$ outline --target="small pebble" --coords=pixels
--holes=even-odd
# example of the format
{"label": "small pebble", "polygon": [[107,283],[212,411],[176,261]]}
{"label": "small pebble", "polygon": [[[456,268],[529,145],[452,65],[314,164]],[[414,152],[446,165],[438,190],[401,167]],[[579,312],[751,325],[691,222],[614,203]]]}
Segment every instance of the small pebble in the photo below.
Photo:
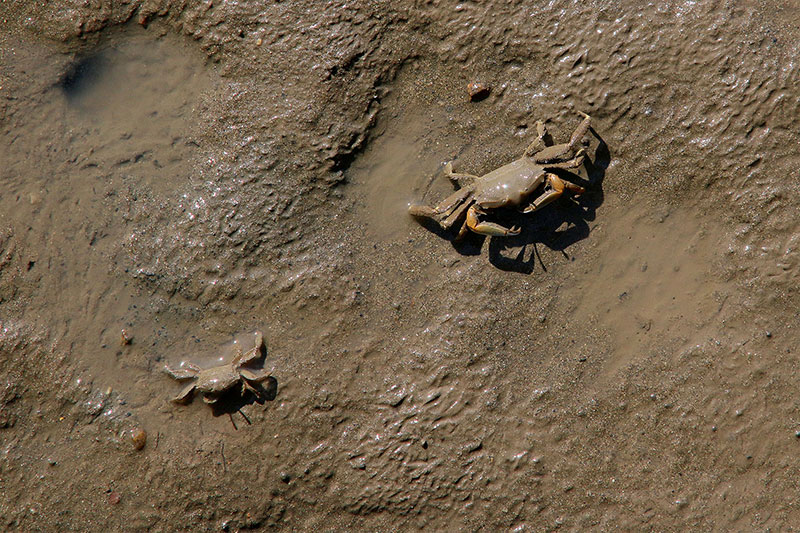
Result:
{"label": "small pebble", "polygon": [[258,38],[256,42],[256,46],[260,46],[259,47],[263,44],[263,40],[262,38]]}
{"label": "small pebble", "polygon": [[123,346],[127,345],[130,345],[132,341],[132,337],[126,329],[122,329],[121,332],[121,345]]}
{"label": "small pebble", "polygon": [[469,95],[470,101],[475,102],[480,101],[488,97],[492,89],[487,85],[481,82],[473,82],[468,84],[467,91]]}
{"label": "small pebble", "polygon": [[281,480],[285,483],[289,483],[291,479],[291,477],[289,473],[285,472],[281,472],[280,475]]}
{"label": "small pebble", "polygon": [[145,447],[147,436],[146,431],[140,428],[133,428],[130,432],[130,437],[133,445],[136,450],[141,450]]}
{"label": "small pebble", "polygon": [[116,491],[111,491],[108,496],[108,500],[109,504],[113,505],[117,505],[120,502],[121,498],[120,494]]}
{"label": "small pebble", "polygon": [[795,437],[800,439],[800,430],[799,430],[795,432]]}
{"label": "small pebble", "polygon": [[765,334],[767,338],[771,338],[772,336],[771,330],[770,332],[769,330],[765,332]]}

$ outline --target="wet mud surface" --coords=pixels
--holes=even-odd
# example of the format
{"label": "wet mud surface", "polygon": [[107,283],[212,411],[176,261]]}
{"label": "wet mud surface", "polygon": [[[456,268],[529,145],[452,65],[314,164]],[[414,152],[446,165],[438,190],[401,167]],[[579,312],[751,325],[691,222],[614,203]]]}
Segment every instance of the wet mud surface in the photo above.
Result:
{"label": "wet mud surface", "polygon": [[[798,329],[800,142],[799,30],[791,4],[676,2],[656,6],[549,3],[418,3],[206,2],[142,2],[126,4],[0,3],[0,518],[4,530],[236,531],[249,529],[354,530],[782,530],[798,523]],[[531,217],[500,211],[499,220],[523,225],[519,237],[469,236],[462,244],[406,215],[409,202],[435,203],[452,192],[443,164],[480,176],[521,156],[543,119],[557,142],[564,142],[580,121],[579,110],[593,116],[587,149],[591,163],[576,172],[587,193],[559,200]],[[254,331],[263,331],[268,351],[260,364],[272,377],[265,398],[234,391],[212,409],[199,398],[185,406],[170,403],[183,387],[161,371],[184,361],[211,368],[250,348]],[[466,85],[477,80],[492,87],[487,98],[471,102]]]}

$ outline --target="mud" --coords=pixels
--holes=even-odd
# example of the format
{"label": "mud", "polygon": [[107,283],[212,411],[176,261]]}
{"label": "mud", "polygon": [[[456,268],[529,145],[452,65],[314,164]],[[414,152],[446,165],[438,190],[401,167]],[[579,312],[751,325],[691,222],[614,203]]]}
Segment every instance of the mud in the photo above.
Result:
{"label": "mud", "polygon": [[[799,520],[796,460],[800,431],[797,389],[800,99],[797,25],[787,4],[678,2],[655,5],[445,3],[355,4],[179,2],[0,4],[0,380],[0,522],[6,530],[415,530],[789,529]],[[590,191],[578,198],[560,200],[534,216],[499,215],[523,223],[521,235],[507,239],[471,237],[459,245],[406,216],[409,201],[434,202],[453,190],[442,172],[445,161],[478,176],[520,156],[544,118],[555,140],[565,140],[580,121],[579,110],[594,117],[588,150],[592,163],[577,174]],[[268,348],[263,368],[272,374],[270,399],[231,398],[227,409],[169,403],[181,388],[160,369],[187,360],[203,367],[230,359],[254,331],[263,331]],[[470,101],[466,85],[479,80],[493,88],[484,101]]]}

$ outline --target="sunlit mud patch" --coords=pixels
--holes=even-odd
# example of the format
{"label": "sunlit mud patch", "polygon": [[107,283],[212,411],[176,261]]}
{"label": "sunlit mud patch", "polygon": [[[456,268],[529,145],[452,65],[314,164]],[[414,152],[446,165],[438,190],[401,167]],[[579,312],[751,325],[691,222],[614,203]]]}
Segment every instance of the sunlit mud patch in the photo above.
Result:
{"label": "sunlit mud patch", "polygon": [[65,98],[65,118],[74,132],[72,141],[88,155],[84,165],[109,168],[124,168],[143,184],[152,187],[158,192],[165,184],[174,183],[173,176],[190,172],[186,166],[197,150],[196,142],[192,141],[194,112],[203,92],[211,88],[211,77],[202,53],[189,47],[177,37],[169,35],[160,37],[140,28],[131,27],[109,36],[93,50],[80,53],[67,65],[56,85]]}
{"label": "sunlit mud patch", "polygon": [[125,397],[132,407],[151,402],[152,370],[176,339],[190,334],[171,323],[169,329],[159,323],[159,313],[175,312],[165,298],[158,298],[135,282],[125,269],[127,234],[153,223],[151,213],[176,199],[194,178],[203,153],[194,141],[203,123],[202,101],[213,95],[216,78],[202,51],[181,37],[133,26],[106,30],[91,46],[81,41],[79,53],[66,55],[48,42],[20,40],[18,55],[6,59],[5,79],[14,82],[14,97],[6,100],[7,115],[0,150],[0,214],[2,218],[6,255],[12,259],[3,279],[18,278],[12,303],[19,302],[19,322],[46,330],[57,350],[69,356],[69,364],[90,373],[94,388],[103,391],[109,388]]}
{"label": "sunlit mud patch", "polygon": [[[408,213],[408,207],[412,201],[421,197],[425,191],[417,189],[421,186],[427,189],[443,167],[442,154],[447,152],[440,145],[437,150],[431,149],[432,137],[437,128],[432,117],[413,116],[397,117],[387,120],[391,127],[385,127],[365,152],[351,167],[348,174],[349,180],[363,191],[363,207],[361,211],[366,223],[367,230],[373,238],[385,239],[406,232],[411,225],[415,223]],[[440,178],[441,184],[449,186],[446,179]]]}
{"label": "sunlit mud patch", "polygon": [[709,334],[709,325],[714,323],[724,304],[724,287],[715,272],[715,262],[720,254],[721,238],[714,225],[702,223],[683,212],[655,214],[643,207],[631,211],[607,224],[603,230],[595,232],[606,251],[601,254],[607,259],[597,271],[586,276],[591,283],[580,288],[581,296],[576,312],[575,323],[595,326],[610,337],[613,348],[606,361],[605,374],[611,377],[631,363],[642,360],[664,346],[673,346],[677,353],[688,342],[706,340]]}

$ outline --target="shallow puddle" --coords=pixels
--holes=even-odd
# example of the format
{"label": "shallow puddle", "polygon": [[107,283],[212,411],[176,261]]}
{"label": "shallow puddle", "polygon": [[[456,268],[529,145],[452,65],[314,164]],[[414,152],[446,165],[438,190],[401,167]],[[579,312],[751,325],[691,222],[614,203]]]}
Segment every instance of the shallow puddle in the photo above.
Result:
{"label": "shallow puddle", "polygon": [[412,202],[431,201],[426,194],[430,188],[453,191],[441,172],[446,156],[445,148],[432,149],[431,137],[437,129],[436,118],[413,115],[388,119],[389,126],[384,128],[348,171],[349,180],[357,187],[363,200],[360,212],[366,223],[366,228],[371,238],[379,240],[402,237],[415,222],[408,212],[408,207]]}
{"label": "shallow puddle", "polygon": [[71,139],[76,149],[88,152],[86,165],[122,170],[157,192],[167,192],[174,188],[177,179],[190,175],[198,143],[192,139],[195,128],[194,114],[204,92],[212,88],[212,79],[203,56],[180,39],[171,35],[159,38],[139,28],[131,27],[125,32],[112,37],[89,53],[79,54],[62,75],[57,86],[65,100],[64,125],[76,132]]}
{"label": "shallow puddle", "polygon": [[[92,371],[100,386],[122,391],[135,400],[134,380],[145,374],[163,349],[153,349],[163,338],[165,327],[152,317],[169,306],[163,299],[153,299],[123,271],[126,241],[142,215],[139,202],[148,197],[150,204],[168,202],[190,184],[201,153],[196,142],[198,107],[206,93],[214,90],[215,74],[206,64],[204,54],[175,35],[164,35],[134,25],[108,32],[95,44],[71,58],[52,50],[48,43],[20,42],[16,59],[10,63],[13,75],[41,80],[42,91],[18,96],[22,103],[10,122],[13,131],[2,150],[0,177],[5,189],[0,202],[3,223],[14,229],[21,274],[30,292],[25,318],[32,324],[42,324],[52,332],[54,341]],[[131,346],[121,342],[123,328],[134,336]]]}

